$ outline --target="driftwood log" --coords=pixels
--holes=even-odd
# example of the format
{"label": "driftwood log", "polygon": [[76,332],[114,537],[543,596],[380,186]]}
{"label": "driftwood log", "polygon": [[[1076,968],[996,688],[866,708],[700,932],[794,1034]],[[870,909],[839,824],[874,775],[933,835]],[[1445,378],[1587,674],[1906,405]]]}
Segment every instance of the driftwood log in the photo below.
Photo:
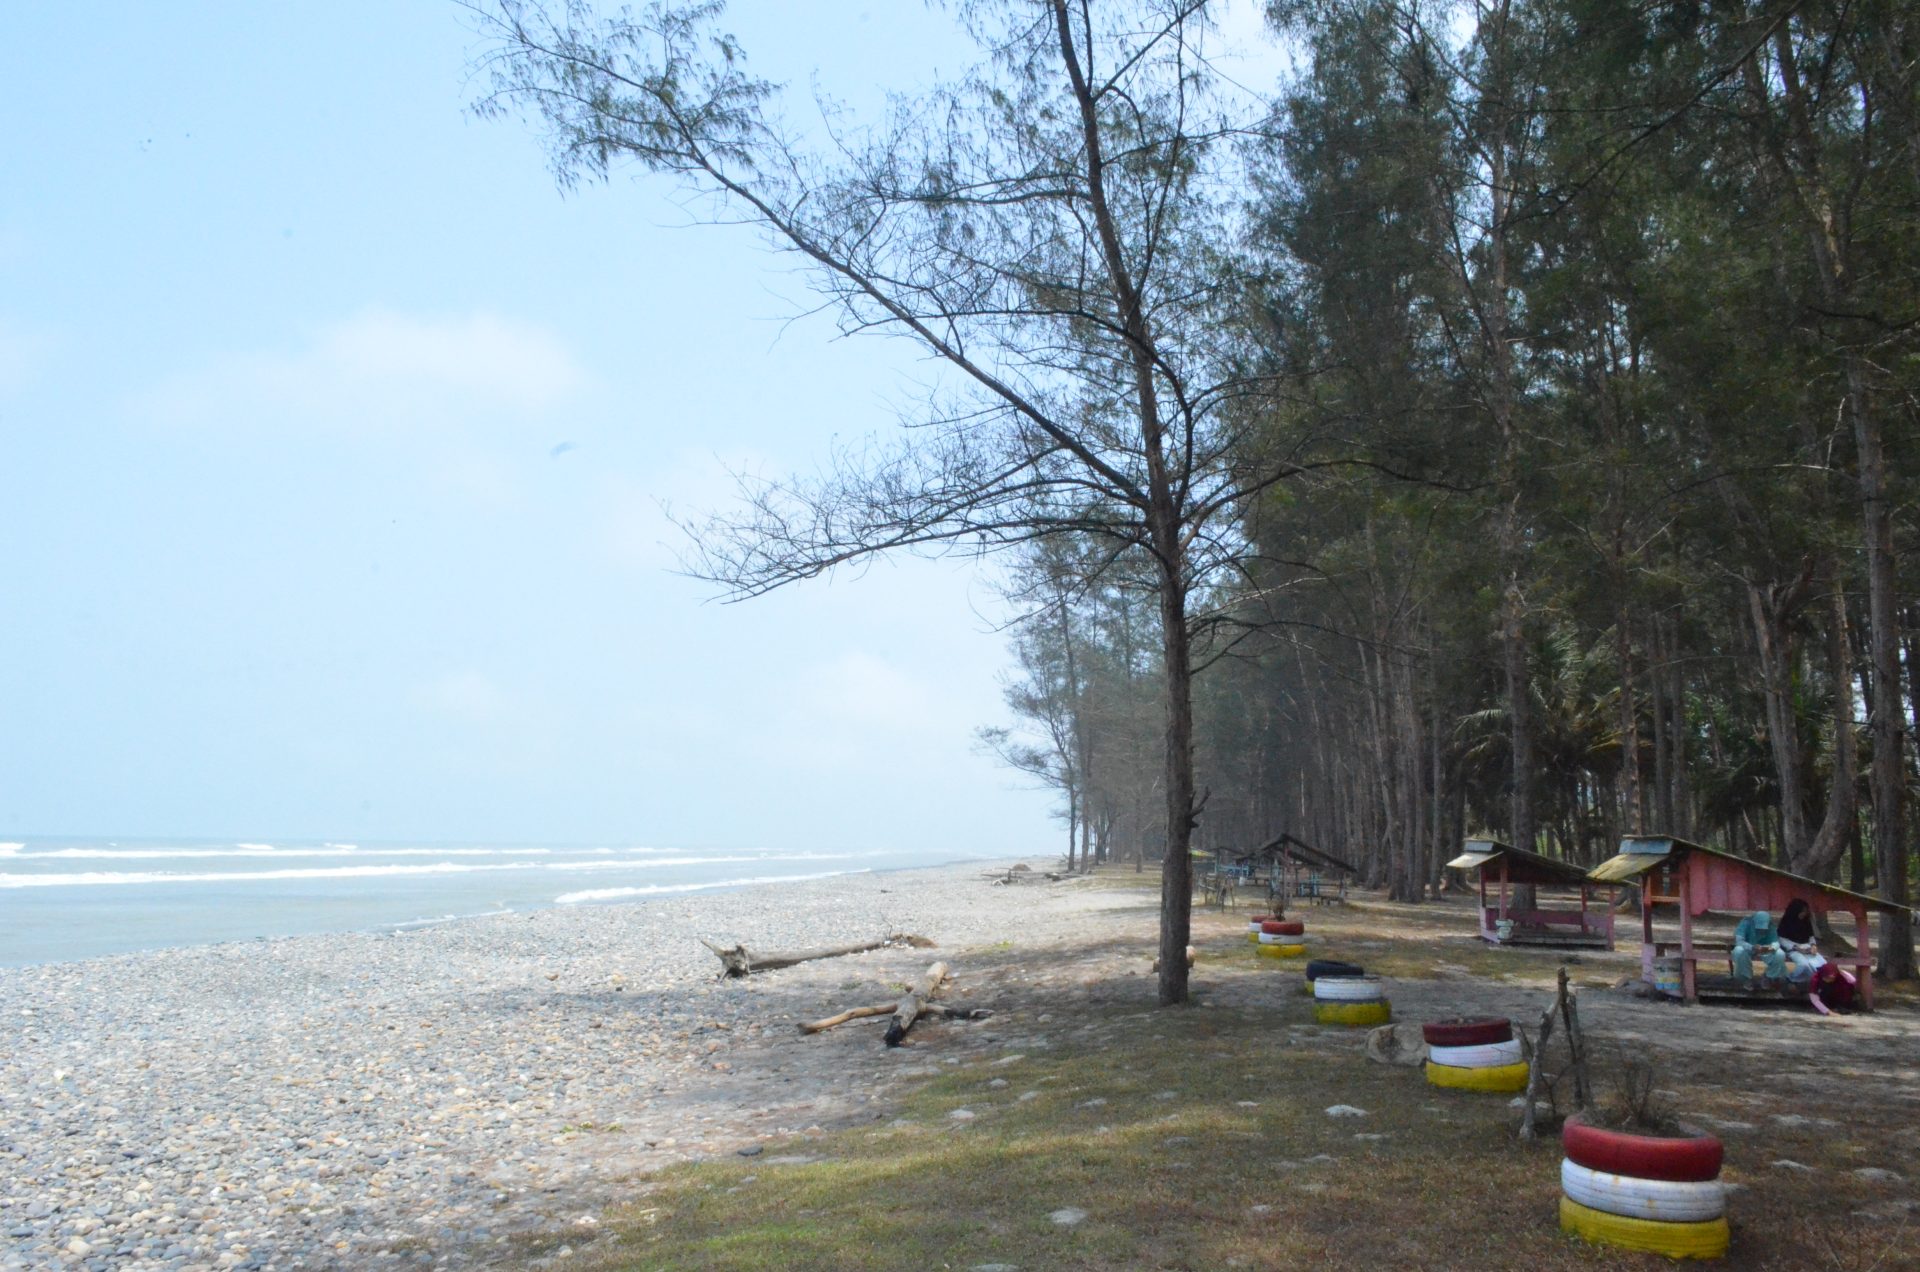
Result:
{"label": "driftwood log", "polygon": [[885,1045],[889,1047],[899,1046],[912,1026],[924,1013],[929,1002],[938,992],[948,977],[948,968],[945,962],[936,962],[911,986],[906,994],[898,1001],[883,1038]]}
{"label": "driftwood log", "polygon": [[744,977],[753,973],[789,967],[805,962],[850,955],[885,948],[904,946],[916,948],[931,948],[935,943],[922,936],[895,933],[878,940],[851,945],[777,954],[754,954],[743,944],[727,947],[717,946],[703,939],[702,943],[720,959],[722,967],[719,975],[720,979]]}
{"label": "driftwood log", "polygon": [[[804,1035],[811,1035],[857,1019],[891,1015],[899,1005],[896,1000],[883,1003],[849,1009],[818,1021],[800,1023],[797,1030]],[[922,1010],[922,1017],[931,1017],[944,1020],[983,1020],[992,1017],[991,1010],[980,1008],[960,1008],[939,1004],[926,1004]]]}
{"label": "driftwood log", "polygon": [[1529,1040],[1524,1029],[1520,1030],[1524,1058],[1529,1064],[1528,1082],[1524,1093],[1525,1105],[1518,1134],[1521,1139],[1529,1140],[1536,1137],[1537,1100],[1544,1087],[1550,1092],[1554,1079],[1543,1073],[1547,1044],[1554,1031],[1557,1017],[1564,1024],[1570,1059],[1569,1067],[1574,1079],[1574,1106],[1576,1111],[1586,1110],[1592,1102],[1587,1070],[1585,1041],[1566,970],[1559,969],[1556,995],[1543,1012],[1538,1028],[1537,1041]]}

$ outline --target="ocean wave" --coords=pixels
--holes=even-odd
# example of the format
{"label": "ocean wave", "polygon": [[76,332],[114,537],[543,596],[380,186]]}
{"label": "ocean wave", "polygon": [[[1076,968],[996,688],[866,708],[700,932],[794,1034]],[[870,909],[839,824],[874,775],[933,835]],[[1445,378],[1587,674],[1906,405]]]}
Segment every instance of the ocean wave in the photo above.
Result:
{"label": "ocean wave", "polygon": [[0,889],[31,887],[141,885],[171,883],[240,883],[258,881],[428,875],[512,871],[571,871],[612,872],[681,866],[753,862],[850,860],[852,854],[771,854],[767,855],[599,860],[587,862],[517,861],[479,863],[442,861],[425,864],[370,864],[217,872],[131,871],[81,871],[69,873],[0,873]]}
{"label": "ocean wave", "polygon": [[457,915],[451,914],[433,918],[422,918],[391,924],[391,931],[407,931],[470,919],[512,914],[514,909],[504,906],[489,910]]}
{"label": "ocean wave", "polygon": [[24,843],[0,843],[0,856],[12,856],[21,852],[25,847]]}
{"label": "ocean wave", "polygon": [[321,848],[277,848],[258,846],[252,848],[182,849],[152,847],[135,849],[105,848],[67,848],[24,854],[29,859],[159,860],[176,859],[277,859],[353,857],[359,858],[416,857],[545,856],[554,850],[537,848],[404,848],[367,850],[351,845],[329,845]]}
{"label": "ocean wave", "polygon": [[274,845],[270,844],[239,842],[234,846],[242,850],[254,852],[274,852]]}
{"label": "ocean wave", "polygon": [[614,900],[634,897],[684,893],[703,890],[812,880],[871,872],[865,868],[792,875],[746,877],[714,882],[670,885],[654,885],[588,890],[563,894],[555,898],[556,904],[567,905]]}

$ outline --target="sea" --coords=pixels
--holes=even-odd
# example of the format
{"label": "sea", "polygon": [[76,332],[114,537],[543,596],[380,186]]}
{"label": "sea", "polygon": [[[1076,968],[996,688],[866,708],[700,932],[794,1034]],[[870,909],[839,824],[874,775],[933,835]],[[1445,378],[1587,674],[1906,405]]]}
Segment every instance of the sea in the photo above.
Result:
{"label": "sea", "polygon": [[935,864],[909,850],[813,850],[469,844],[387,844],[295,841],[235,842],[21,837],[0,843],[0,967],[39,964],[134,951],[318,932],[406,929],[473,917],[555,906],[642,902],[649,898]]}

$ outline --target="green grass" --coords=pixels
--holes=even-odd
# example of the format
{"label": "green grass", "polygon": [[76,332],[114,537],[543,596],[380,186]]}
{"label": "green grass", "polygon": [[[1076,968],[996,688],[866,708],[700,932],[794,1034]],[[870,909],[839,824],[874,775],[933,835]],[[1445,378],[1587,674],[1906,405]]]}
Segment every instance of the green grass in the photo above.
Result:
{"label": "green grass", "polygon": [[[608,1237],[576,1250],[564,1266],[587,1269],[941,1269],[1000,1262],[1026,1269],[1407,1268],[1644,1269],[1673,1266],[1660,1259],[1588,1246],[1558,1232],[1558,1141],[1517,1142],[1507,1097],[1433,1089],[1417,1070],[1376,1065],[1363,1058],[1364,1031],[1315,1027],[1307,998],[1251,1006],[1149,1010],[1100,1002],[1052,1006],[1056,1019],[1098,1029],[1087,1046],[1032,1049],[1015,1061],[980,1053],[908,1094],[872,1124],[765,1145],[765,1157],[727,1157],[675,1168],[636,1185],[633,1205],[608,1215]],[[1888,1269],[1917,1266],[1907,1218],[1849,1212],[1894,1194],[1863,1196],[1843,1172],[1866,1162],[1903,1168],[1903,1120],[1873,1117],[1838,1134],[1807,1126],[1733,1144],[1726,1178],[1742,1187],[1733,1204],[1734,1243],[1727,1267],[1776,1269]],[[1390,976],[1435,976],[1438,962],[1528,983],[1550,983],[1561,959],[1550,952],[1489,951],[1461,937],[1458,911],[1372,905],[1300,912],[1343,950]],[[1270,971],[1234,933],[1245,917],[1233,912],[1195,922],[1200,965],[1216,978]],[[1746,1089],[1715,1084],[1689,1093],[1698,1114],[1766,1121]],[[522,1247],[528,1259],[550,1253],[578,1234],[554,1234]],[[1063,1206],[1086,1210],[1085,1222],[1067,1228],[1048,1217]],[[1811,1175],[1771,1168],[1773,1157],[1790,1157],[1814,1169]],[[1328,1117],[1334,1103],[1367,1109],[1365,1117]],[[1389,928],[1395,935],[1362,950],[1348,947]]]}

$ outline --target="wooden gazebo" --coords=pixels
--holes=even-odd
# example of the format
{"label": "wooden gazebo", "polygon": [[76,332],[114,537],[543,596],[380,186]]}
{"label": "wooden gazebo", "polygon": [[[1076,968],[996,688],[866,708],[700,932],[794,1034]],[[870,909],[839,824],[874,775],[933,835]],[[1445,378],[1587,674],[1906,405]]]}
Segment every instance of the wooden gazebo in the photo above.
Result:
{"label": "wooden gazebo", "polygon": [[[1316,900],[1345,899],[1349,880],[1358,873],[1350,863],[1308,843],[1289,832],[1282,832],[1255,851],[1271,858],[1275,866],[1271,890],[1286,898],[1310,898]],[[1325,886],[1329,874],[1337,879],[1337,891],[1334,897],[1328,897]]]}
{"label": "wooden gazebo", "polygon": [[[1491,944],[1614,949],[1612,887],[1603,903],[1595,907],[1591,893],[1594,884],[1583,869],[1575,865],[1484,837],[1465,840],[1463,854],[1448,862],[1448,867],[1473,872],[1478,879],[1480,936]],[[1565,904],[1547,905],[1536,897],[1533,907],[1523,911],[1513,908],[1513,889],[1517,884],[1573,891],[1578,897],[1577,909],[1568,896]],[[1498,884],[1497,899],[1489,899],[1489,884]]]}
{"label": "wooden gazebo", "polygon": [[[1803,898],[1816,915],[1844,912],[1854,917],[1855,949],[1850,955],[1823,949],[1827,959],[1855,971],[1863,1006],[1872,1010],[1872,947],[1868,911],[1887,913],[1903,909],[1891,902],[1807,879],[1718,850],[1668,836],[1636,835],[1622,839],[1620,853],[1591,872],[1590,879],[1605,883],[1640,882],[1642,903],[1642,972],[1647,982],[1661,986],[1655,963],[1665,960],[1677,961],[1677,980],[1661,987],[1690,1003],[1704,997],[1750,999],[1778,998],[1782,991],[1740,985],[1731,974],[1729,941],[1696,934],[1694,920],[1714,912],[1736,917],[1765,909],[1778,918],[1790,900]],[[1656,905],[1678,906],[1679,941],[1656,941],[1653,926]],[[1799,997],[1804,989],[1785,991]]]}

